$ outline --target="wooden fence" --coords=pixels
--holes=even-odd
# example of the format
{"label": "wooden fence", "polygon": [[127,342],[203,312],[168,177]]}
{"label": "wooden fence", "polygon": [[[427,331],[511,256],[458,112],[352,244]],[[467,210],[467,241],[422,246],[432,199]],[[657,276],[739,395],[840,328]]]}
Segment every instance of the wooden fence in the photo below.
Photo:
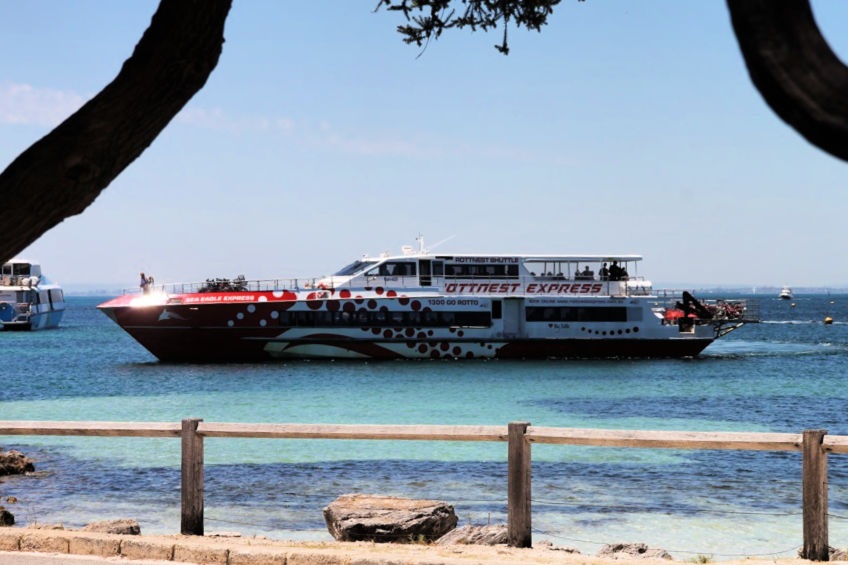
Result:
{"label": "wooden fence", "polygon": [[181,487],[181,534],[204,535],[203,441],[208,437],[249,438],[458,441],[493,441],[508,442],[508,481],[507,488],[508,520],[508,544],[515,547],[531,547],[531,445],[535,443],[632,448],[649,448],[776,451],[797,451],[802,453],[803,558],[827,562],[829,555],[827,453],[848,453],[848,436],[828,436],[825,430],[807,430],[800,434],[780,433],[693,432],[586,429],[537,427],[525,422],[514,422],[504,426],[275,424],[227,423],[204,422],[200,419],[186,419],[179,423],[26,421],[0,421],[0,435],[116,436],[129,437],[165,437],[182,438]]}

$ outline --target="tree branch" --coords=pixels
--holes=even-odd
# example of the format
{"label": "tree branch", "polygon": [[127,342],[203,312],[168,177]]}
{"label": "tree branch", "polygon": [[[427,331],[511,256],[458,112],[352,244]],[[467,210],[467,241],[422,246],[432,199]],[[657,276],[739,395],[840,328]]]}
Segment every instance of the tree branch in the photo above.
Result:
{"label": "tree branch", "polygon": [[224,25],[232,0],[162,0],[145,33],[115,79],[85,105],[14,160],[0,175],[0,197],[4,203],[4,221],[0,223],[0,257],[5,261],[22,251],[44,233],[64,220],[85,210],[110,183],[145,150],[183,107],[204,85],[217,63],[222,50]]}
{"label": "tree branch", "polygon": [[815,146],[842,160],[848,160],[848,69],[831,50],[816,23],[808,0],[727,0],[733,27],[752,81],[767,103],[777,115]]}

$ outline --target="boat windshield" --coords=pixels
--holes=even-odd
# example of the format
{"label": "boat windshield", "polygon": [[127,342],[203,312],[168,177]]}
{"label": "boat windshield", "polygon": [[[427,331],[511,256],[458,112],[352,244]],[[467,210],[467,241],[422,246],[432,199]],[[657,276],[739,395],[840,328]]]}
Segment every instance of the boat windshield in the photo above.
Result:
{"label": "boat windshield", "polygon": [[6,275],[10,275],[29,276],[31,273],[31,263],[10,262],[2,265],[2,274]]}
{"label": "boat windshield", "polygon": [[348,276],[356,273],[360,271],[371,267],[380,262],[378,261],[365,261],[357,260],[338,271],[334,276]]}

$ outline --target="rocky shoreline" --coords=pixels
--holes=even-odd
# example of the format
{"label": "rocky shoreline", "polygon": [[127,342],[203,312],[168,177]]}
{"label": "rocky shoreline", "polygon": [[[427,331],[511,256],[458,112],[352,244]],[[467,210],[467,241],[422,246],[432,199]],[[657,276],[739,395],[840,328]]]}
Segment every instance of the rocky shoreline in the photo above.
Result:
{"label": "rocky shoreline", "polygon": [[13,449],[8,451],[0,451],[0,476],[22,474],[29,472],[34,472],[35,469],[33,460],[22,453]]}
{"label": "rocky shoreline", "polygon": [[[13,450],[5,451],[0,450],[0,476],[16,475],[28,473],[35,471],[34,461],[20,452]],[[7,497],[0,500],[0,527],[5,527],[14,525],[15,521],[14,515],[1,503],[14,504],[18,501],[15,497]]]}

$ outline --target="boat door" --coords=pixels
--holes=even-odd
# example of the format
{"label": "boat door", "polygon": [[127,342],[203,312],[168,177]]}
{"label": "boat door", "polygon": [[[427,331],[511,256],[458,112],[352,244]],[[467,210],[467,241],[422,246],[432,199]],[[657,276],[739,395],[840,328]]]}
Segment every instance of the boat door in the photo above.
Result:
{"label": "boat door", "polygon": [[435,263],[429,259],[418,259],[418,283],[422,286],[433,286],[433,276],[440,277],[444,271],[444,263],[437,261]]}
{"label": "boat door", "polygon": [[523,309],[523,298],[504,298],[503,303],[503,332],[505,338],[517,337],[522,330],[521,322]]}

